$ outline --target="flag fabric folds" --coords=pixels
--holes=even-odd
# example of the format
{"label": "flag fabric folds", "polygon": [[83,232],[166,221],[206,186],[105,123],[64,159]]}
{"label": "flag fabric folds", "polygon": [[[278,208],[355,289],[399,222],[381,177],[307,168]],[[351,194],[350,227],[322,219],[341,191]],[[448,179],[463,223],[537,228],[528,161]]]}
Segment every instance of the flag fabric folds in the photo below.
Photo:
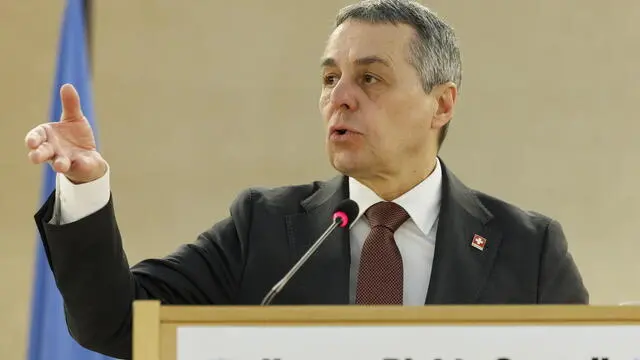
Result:
{"label": "flag fabric folds", "polygon": [[[56,285],[43,250],[41,240],[37,237],[34,282],[32,291],[31,316],[28,350],[28,360],[106,360],[110,358],[83,348],[70,336],[65,322],[62,299]],[[86,26],[83,0],[68,0],[64,11],[58,47],[56,75],[53,85],[52,98],[49,120],[53,122],[58,121],[61,113],[60,88],[64,83],[71,83],[79,93],[84,113],[90,122],[95,134],[94,116],[89,64],[89,55],[87,51]],[[55,174],[49,165],[44,165],[43,181],[41,191],[41,202],[42,204],[55,188]]]}

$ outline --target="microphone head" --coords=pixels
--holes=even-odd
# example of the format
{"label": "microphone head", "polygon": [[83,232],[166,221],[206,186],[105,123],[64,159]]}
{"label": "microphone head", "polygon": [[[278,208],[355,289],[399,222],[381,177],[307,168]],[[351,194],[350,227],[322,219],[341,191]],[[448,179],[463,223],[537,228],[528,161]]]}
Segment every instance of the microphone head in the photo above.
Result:
{"label": "microphone head", "polygon": [[350,199],[345,199],[337,206],[334,212],[333,217],[334,221],[340,221],[339,226],[344,228],[352,221],[356,218],[359,212],[359,208],[356,202]]}

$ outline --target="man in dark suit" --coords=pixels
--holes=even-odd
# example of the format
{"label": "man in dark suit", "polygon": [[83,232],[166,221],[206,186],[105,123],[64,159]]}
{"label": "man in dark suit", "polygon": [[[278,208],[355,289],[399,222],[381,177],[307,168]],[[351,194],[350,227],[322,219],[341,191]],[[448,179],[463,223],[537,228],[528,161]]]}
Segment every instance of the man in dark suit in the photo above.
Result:
{"label": "man in dark suit", "polygon": [[319,106],[327,127],[327,149],[330,161],[341,175],[327,181],[269,189],[247,189],[231,204],[230,215],[202,233],[196,240],[162,259],[148,259],[130,268],[123,250],[109,186],[109,166],[96,150],[94,139],[73,86],[65,85],[61,90],[63,109],[60,122],[40,125],[26,135],[30,159],[37,164],[49,161],[58,174],[57,188],[35,217],[56,282],[63,296],[70,333],[85,347],[122,359],[131,355],[131,308],[133,299],[159,299],[168,304],[259,304],[270,288],[283,276],[329,225],[334,208],[347,197],[359,203],[360,212],[350,228],[335,232],[274,300],[274,304],[497,304],[588,303],[588,295],[558,222],[540,214],[526,211],[465,186],[437,156],[453,113],[461,77],[460,55],[453,30],[428,9],[416,3],[399,0],[365,1],[340,10],[322,60],[322,89]]}

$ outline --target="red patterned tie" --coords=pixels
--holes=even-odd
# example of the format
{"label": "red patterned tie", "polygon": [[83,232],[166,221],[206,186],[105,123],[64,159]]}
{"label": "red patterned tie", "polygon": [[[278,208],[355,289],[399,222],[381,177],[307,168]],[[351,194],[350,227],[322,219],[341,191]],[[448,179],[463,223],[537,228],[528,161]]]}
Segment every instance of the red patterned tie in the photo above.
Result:
{"label": "red patterned tie", "polygon": [[357,282],[356,299],[356,304],[399,305],[403,304],[403,267],[402,258],[394,239],[394,233],[409,217],[408,213],[400,206],[392,202],[379,202],[368,209],[365,214],[369,221],[371,230],[363,245]]}

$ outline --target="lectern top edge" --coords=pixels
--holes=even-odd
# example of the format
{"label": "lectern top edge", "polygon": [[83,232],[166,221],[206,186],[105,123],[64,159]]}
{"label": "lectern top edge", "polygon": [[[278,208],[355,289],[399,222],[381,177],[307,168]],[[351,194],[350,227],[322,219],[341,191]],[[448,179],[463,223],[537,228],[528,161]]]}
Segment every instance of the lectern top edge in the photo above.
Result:
{"label": "lectern top edge", "polygon": [[[455,305],[433,306],[378,306],[374,307],[349,305],[339,306],[198,306],[163,305],[160,308],[160,322],[192,324],[239,323],[257,323],[268,322],[272,324],[281,323],[293,324],[298,323],[340,323],[363,324],[386,323],[419,323],[423,324],[436,323],[440,324],[447,323],[575,323],[601,322],[640,324],[640,307],[628,306],[547,305]],[[156,301],[140,301],[138,306],[152,306]]]}

